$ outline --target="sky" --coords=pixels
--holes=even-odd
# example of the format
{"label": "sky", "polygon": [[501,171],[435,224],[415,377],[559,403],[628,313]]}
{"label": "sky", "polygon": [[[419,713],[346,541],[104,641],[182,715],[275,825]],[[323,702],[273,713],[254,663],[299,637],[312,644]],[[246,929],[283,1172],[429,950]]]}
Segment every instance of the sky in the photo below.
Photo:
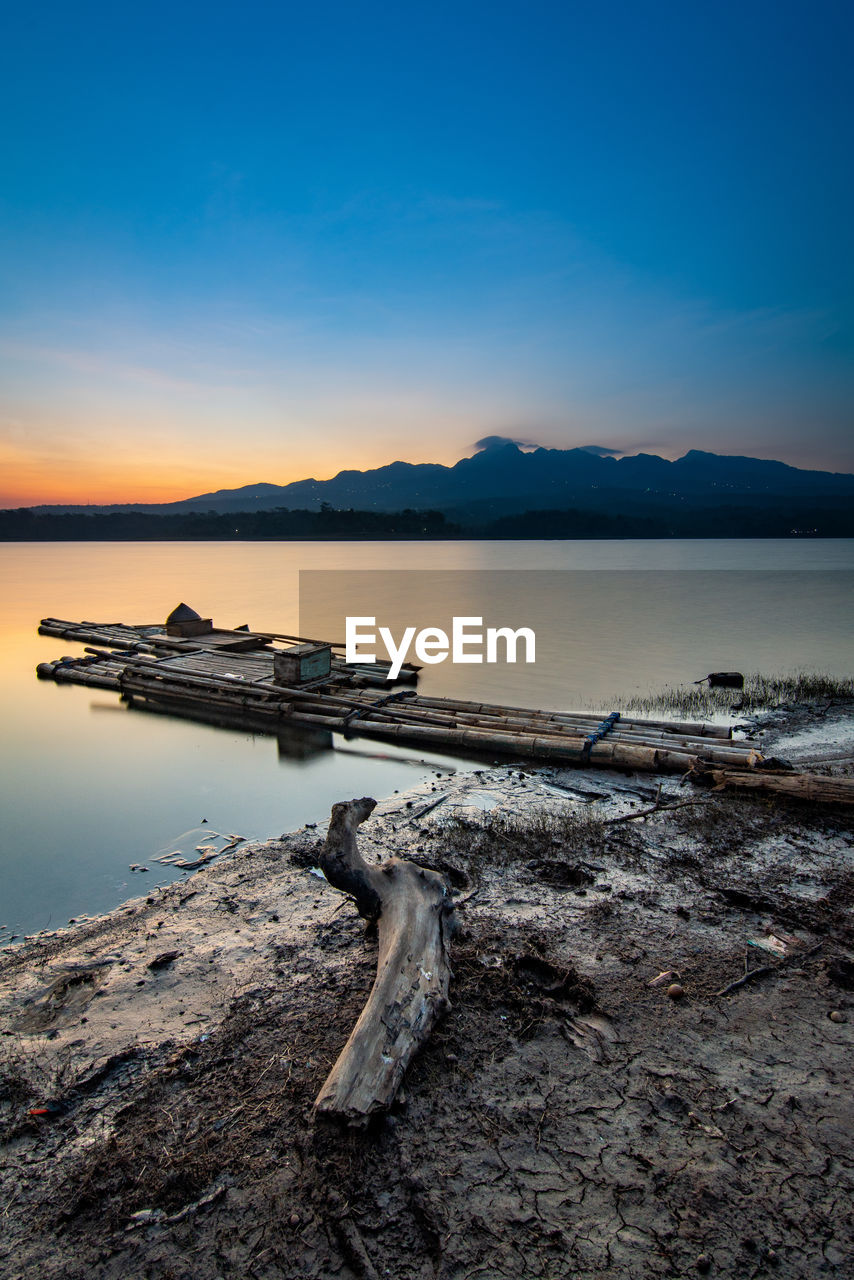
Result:
{"label": "sky", "polygon": [[44,3],[7,9],[0,51],[0,507],[46,502],[165,501],[260,481],[279,483],[397,460],[453,463],[491,434],[562,448],[580,445],[677,457],[692,448],[773,458],[809,468],[854,472],[854,128],[854,7],[830,0],[670,3],[474,0],[391,3],[115,3]]}

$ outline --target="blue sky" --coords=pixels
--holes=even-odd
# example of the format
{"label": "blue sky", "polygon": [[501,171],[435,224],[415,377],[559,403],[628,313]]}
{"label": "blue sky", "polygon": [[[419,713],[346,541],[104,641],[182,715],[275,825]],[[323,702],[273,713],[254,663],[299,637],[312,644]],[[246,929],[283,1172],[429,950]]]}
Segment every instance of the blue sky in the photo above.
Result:
{"label": "blue sky", "polygon": [[161,499],[260,480],[282,481],[398,459],[453,462],[487,433],[518,435],[552,446],[588,444],[677,456],[692,447],[781,458],[796,465],[854,471],[852,324],[852,6],[844,3],[748,3],[738,5],[481,3],[164,5],[48,4],[8,17],[0,89],[5,124],[0,189],[0,501]]}

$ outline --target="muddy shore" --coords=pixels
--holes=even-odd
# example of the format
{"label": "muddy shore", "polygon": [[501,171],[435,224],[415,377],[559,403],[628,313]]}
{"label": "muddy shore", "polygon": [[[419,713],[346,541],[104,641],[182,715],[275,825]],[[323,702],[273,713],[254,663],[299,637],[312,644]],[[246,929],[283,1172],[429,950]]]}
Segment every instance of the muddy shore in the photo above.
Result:
{"label": "muddy shore", "polygon": [[[536,769],[518,763],[441,774],[411,791],[383,799],[360,833],[367,859],[405,856],[444,873],[455,893],[460,929],[453,951],[453,1006],[408,1074],[398,1106],[365,1134],[313,1123],[310,1106],[371,989],[377,946],[351,905],[315,871],[322,827],[247,846],[103,916],[7,949],[0,958],[1,1273],[4,1277],[311,1278],[465,1280],[472,1277],[845,1276],[854,1274],[852,1123],[854,1019],[854,847],[851,812],[703,792],[677,779],[590,770]],[[854,757],[854,705],[833,705],[765,712],[749,726],[762,751],[823,772],[851,774]]]}

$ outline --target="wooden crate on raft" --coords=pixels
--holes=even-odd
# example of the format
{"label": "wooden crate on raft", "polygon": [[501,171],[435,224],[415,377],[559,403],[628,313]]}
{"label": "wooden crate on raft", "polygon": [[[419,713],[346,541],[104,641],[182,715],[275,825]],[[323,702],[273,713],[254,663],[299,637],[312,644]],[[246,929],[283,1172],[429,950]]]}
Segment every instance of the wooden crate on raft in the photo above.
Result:
{"label": "wooden crate on raft", "polygon": [[288,686],[301,685],[311,681],[322,679],[330,675],[332,654],[330,645],[304,643],[273,653],[274,683]]}

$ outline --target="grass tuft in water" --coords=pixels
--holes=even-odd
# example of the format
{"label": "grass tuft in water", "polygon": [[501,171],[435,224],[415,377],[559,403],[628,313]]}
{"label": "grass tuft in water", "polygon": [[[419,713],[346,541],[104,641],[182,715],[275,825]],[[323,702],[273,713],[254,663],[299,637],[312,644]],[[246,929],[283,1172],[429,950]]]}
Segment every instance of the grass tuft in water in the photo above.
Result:
{"label": "grass tuft in water", "polygon": [[800,705],[817,702],[854,700],[854,679],[821,673],[771,674],[752,673],[745,676],[745,689],[711,688],[704,684],[668,687],[656,694],[630,697],[622,702],[622,713],[658,714],[665,712],[693,718],[708,719],[721,713],[757,711],[790,705]]}

